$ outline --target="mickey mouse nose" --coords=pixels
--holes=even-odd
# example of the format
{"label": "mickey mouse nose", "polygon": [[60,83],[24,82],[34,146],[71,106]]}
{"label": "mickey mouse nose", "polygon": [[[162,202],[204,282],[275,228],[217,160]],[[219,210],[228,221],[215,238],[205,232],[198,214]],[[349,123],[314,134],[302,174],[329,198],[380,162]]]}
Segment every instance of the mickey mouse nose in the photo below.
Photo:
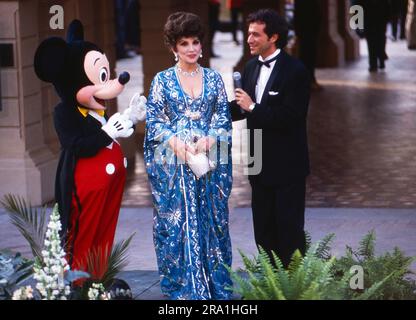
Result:
{"label": "mickey mouse nose", "polygon": [[124,72],[120,74],[118,80],[120,84],[124,85],[130,80],[130,76],[128,72]]}

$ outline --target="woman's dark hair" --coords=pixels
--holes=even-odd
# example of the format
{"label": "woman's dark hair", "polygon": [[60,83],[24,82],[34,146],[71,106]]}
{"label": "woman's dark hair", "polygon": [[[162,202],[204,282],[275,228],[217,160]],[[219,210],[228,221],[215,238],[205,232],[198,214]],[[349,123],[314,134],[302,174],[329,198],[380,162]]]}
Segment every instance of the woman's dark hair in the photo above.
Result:
{"label": "woman's dark hair", "polygon": [[168,17],[167,21],[164,27],[164,37],[165,43],[168,47],[175,48],[177,42],[180,38],[185,37],[196,37],[202,42],[204,36],[204,32],[202,23],[200,17],[192,13],[186,12],[177,12],[172,14]]}
{"label": "woman's dark hair", "polygon": [[250,14],[247,18],[247,24],[254,23],[258,23],[265,24],[265,32],[269,38],[274,34],[278,34],[279,38],[276,43],[277,48],[283,48],[287,45],[288,37],[288,31],[289,27],[287,21],[282,17],[274,10],[270,9],[262,9]]}

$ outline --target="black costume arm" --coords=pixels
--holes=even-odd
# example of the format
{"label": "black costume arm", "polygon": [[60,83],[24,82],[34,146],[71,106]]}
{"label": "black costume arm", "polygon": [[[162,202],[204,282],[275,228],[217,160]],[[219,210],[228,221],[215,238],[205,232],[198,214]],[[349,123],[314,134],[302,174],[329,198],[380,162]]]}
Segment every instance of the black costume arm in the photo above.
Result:
{"label": "black costume arm", "polygon": [[113,142],[112,138],[107,135],[101,128],[97,127],[98,129],[87,135],[83,132],[83,128],[81,123],[82,119],[72,110],[62,111],[66,109],[64,105],[64,108],[59,108],[55,109],[54,116],[55,127],[62,147],[64,149],[72,149],[76,157],[91,157],[97,154],[100,149],[107,146]]}

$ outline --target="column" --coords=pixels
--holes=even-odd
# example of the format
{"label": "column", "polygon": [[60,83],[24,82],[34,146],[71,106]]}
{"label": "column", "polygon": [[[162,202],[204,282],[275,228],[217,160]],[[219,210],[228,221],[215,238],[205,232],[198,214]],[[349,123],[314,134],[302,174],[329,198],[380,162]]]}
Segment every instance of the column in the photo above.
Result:
{"label": "column", "polygon": [[1,70],[1,85],[3,109],[0,113],[0,198],[9,193],[22,196],[34,205],[38,205],[53,199],[54,187],[54,179],[57,163],[57,158],[45,143],[45,134],[43,126],[43,113],[40,82],[33,71],[33,58],[38,42],[38,1],[9,1],[0,3],[0,19],[2,27],[0,31],[0,42],[13,44],[14,60],[13,66]]}
{"label": "column", "polygon": [[338,4],[338,30],[341,37],[343,38],[345,46],[345,61],[353,61],[359,58],[359,38],[354,30],[351,29],[349,22],[351,17],[349,12],[350,6],[350,0],[341,0]]}
{"label": "column", "polygon": [[317,60],[317,67],[338,67],[344,65],[345,61],[345,47],[344,42],[338,32],[338,0],[321,0],[322,19],[321,24],[321,29],[318,47]]}

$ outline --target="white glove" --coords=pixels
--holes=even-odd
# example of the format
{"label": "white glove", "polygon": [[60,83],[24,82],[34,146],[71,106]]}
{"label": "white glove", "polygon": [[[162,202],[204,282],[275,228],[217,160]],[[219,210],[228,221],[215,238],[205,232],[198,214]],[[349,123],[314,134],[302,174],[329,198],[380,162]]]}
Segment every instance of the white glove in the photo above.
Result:
{"label": "white glove", "polygon": [[122,115],[118,113],[115,114],[109,118],[108,122],[104,125],[103,125],[101,129],[105,131],[113,140],[120,137],[126,138],[132,135],[134,131],[135,130],[131,127],[133,126],[133,122],[129,119],[127,115]]}
{"label": "white glove", "polygon": [[146,105],[147,101],[146,97],[143,96],[138,93],[136,93],[131,99],[129,105],[129,107],[124,111],[123,115],[127,115],[131,121],[135,124],[136,124],[140,121],[141,121],[145,120],[146,116]]}

